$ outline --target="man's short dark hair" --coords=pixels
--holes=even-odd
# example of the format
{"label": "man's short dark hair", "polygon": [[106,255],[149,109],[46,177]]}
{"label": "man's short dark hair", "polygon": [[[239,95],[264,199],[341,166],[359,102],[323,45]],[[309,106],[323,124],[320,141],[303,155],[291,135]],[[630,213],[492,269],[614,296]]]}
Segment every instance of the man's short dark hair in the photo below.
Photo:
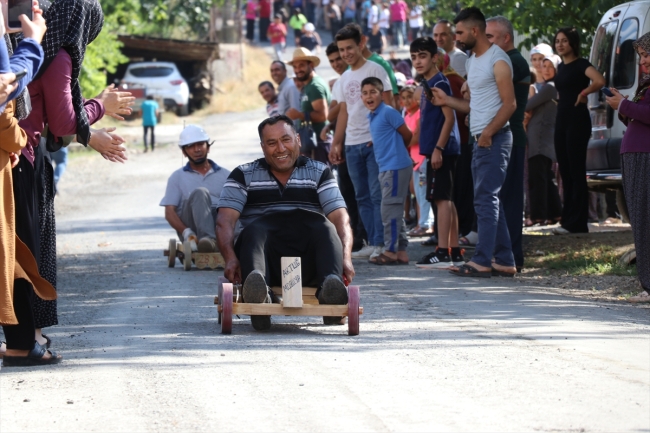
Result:
{"label": "man's short dark hair", "polygon": [[154,96],[152,95],[147,95],[146,98],[148,100],[154,100]]}
{"label": "man's short dark hair", "polygon": [[433,58],[438,52],[438,48],[436,42],[430,37],[421,37],[416,39],[411,43],[410,48],[410,53],[429,52]]}
{"label": "man's short dark hair", "polygon": [[485,31],[486,27],[486,19],[484,15],[479,8],[475,7],[467,7],[469,8],[462,9],[454,19],[454,24],[458,24],[460,22],[471,22],[474,26],[478,27],[481,31]]}
{"label": "man's short dark hair", "polygon": [[339,51],[338,47],[336,43],[337,42],[333,42],[329,44],[326,49],[326,56],[330,57],[329,56],[334,53],[338,53]]}
{"label": "man's short dark hair", "polygon": [[264,86],[268,86],[274,89],[275,89],[273,85],[270,81],[263,81],[258,85],[258,89]]}
{"label": "man's short dark hair", "polygon": [[353,39],[357,45],[361,42],[362,33],[362,29],[357,23],[351,23],[346,25],[337,32],[336,37],[336,42],[346,40]]}
{"label": "man's short dark hair", "polygon": [[274,60],[271,64],[271,66],[276,63],[280,65],[285,71],[287,70],[286,65],[283,61],[279,60]]}
{"label": "man's short dark hair", "polygon": [[368,77],[361,81],[361,86],[362,90],[365,85],[371,85],[381,92],[383,92],[384,88],[383,84],[381,80],[375,77]]}
{"label": "man's short dark hair", "polygon": [[295,127],[293,121],[288,117],[284,115],[278,115],[276,116],[270,117],[261,122],[258,127],[258,133],[261,141],[263,141],[263,129],[268,125],[274,125],[279,122],[283,122],[290,126],[293,132],[296,133]]}

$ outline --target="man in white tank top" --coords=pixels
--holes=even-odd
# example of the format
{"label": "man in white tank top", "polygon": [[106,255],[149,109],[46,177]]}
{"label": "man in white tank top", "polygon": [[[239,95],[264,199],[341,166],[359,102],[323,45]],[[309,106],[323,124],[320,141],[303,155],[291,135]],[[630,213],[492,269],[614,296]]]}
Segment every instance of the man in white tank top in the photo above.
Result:
{"label": "man in white tank top", "polygon": [[450,97],[435,88],[432,102],[436,105],[445,105],[457,110],[470,113],[470,132],[476,142],[472,160],[472,169],[474,180],[475,209],[478,223],[478,240],[475,253],[470,262],[450,271],[455,275],[467,277],[515,276],[516,270],[509,234],[499,193],[504,181],[512,147],[512,135],[507,121],[517,108],[512,79],[512,65],[506,53],[497,46],[490,43],[486,35],[486,19],[478,8],[472,7],[462,10],[455,19],[457,40],[474,53],[467,61],[468,80],[467,84],[471,93],[470,101]]}

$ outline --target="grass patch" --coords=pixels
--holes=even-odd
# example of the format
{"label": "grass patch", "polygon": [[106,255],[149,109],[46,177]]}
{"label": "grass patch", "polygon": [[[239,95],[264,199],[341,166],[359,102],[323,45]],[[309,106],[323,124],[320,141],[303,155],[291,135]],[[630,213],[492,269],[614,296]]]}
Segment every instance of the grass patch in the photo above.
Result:
{"label": "grass patch", "polygon": [[258,85],[262,81],[271,79],[269,69],[272,58],[262,49],[255,47],[244,45],[244,56],[245,64],[243,80],[236,79],[225,81],[218,86],[221,91],[215,93],[212,98],[210,106],[198,112],[208,114],[246,111],[256,109],[265,106],[265,102],[260,95],[258,91]]}
{"label": "grass patch", "polygon": [[557,253],[550,253],[544,256],[538,257],[527,257],[526,260],[533,267],[565,271],[572,275],[605,275],[628,276],[637,276],[636,266],[627,266],[621,265],[618,260],[621,253],[611,246],[607,245],[598,245],[575,249],[571,247],[566,248]]}

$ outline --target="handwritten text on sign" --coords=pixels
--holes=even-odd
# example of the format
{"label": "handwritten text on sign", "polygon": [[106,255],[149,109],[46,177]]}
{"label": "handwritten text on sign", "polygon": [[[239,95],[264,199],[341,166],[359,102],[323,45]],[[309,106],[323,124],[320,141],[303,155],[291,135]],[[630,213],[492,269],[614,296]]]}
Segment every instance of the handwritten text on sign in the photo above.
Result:
{"label": "handwritten text on sign", "polygon": [[283,306],[288,307],[302,307],[302,292],[301,269],[301,264],[300,257],[282,257],[281,260],[282,272],[282,276]]}

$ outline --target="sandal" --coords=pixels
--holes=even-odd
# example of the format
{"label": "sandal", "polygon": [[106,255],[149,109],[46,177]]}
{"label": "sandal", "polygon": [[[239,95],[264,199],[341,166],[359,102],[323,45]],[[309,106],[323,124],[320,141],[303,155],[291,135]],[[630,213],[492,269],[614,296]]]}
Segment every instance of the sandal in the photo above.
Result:
{"label": "sandal", "polygon": [[457,276],[463,277],[491,278],[493,272],[489,271],[480,271],[472,266],[468,265],[469,264],[465,264],[455,269],[451,268],[449,272]]}
{"label": "sandal", "polygon": [[51,347],[52,340],[46,335],[45,334],[41,334],[41,335],[46,341],[45,348],[48,349]]}
{"label": "sandal", "polygon": [[382,253],[380,255],[376,257],[374,261],[370,262],[377,265],[396,265],[401,263],[398,259],[394,259]]}
{"label": "sandal", "polygon": [[491,275],[495,277],[507,277],[512,278],[515,276],[516,272],[512,273],[513,272],[502,271],[492,267],[491,270]]}
{"label": "sandal", "polygon": [[412,237],[421,237],[428,236],[427,230],[421,227],[420,227],[412,229],[408,233],[407,231],[407,236]]}
{"label": "sandal", "polygon": [[[49,350],[42,346],[37,342],[35,342],[33,349],[29,352],[27,356],[11,356],[5,355],[3,359],[3,367],[24,367],[58,364],[62,361],[62,357],[55,352]],[[46,352],[50,352],[51,358],[44,358]]]}

